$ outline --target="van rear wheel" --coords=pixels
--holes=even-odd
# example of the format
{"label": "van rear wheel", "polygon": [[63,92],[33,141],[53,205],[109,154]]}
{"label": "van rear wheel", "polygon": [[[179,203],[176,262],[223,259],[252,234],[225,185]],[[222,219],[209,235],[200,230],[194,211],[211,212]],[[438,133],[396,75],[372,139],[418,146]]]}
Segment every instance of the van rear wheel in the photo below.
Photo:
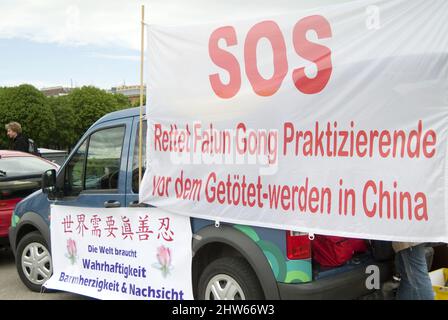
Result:
{"label": "van rear wheel", "polygon": [[42,235],[39,232],[35,231],[24,236],[20,241],[17,248],[16,259],[16,265],[18,273],[23,283],[31,290],[36,292],[40,292],[44,283],[49,279],[52,274],[52,266],[51,255],[46,242]]}
{"label": "van rear wheel", "polygon": [[206,267],[199,278],[198,287],[198,298],[201,300],[255,300],[264,299],[263,293],[255,273],[247,262],[243,258],[226,257],[215,260]]}

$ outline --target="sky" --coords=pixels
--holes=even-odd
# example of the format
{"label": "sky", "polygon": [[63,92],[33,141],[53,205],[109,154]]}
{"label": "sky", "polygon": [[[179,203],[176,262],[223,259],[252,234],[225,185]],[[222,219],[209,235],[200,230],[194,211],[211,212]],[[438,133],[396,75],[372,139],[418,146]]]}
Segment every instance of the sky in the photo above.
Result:
{"label": "sky", "polygon": [[0,0],[0,86],[15,86],[24,83],[29,83],[40,89],[45,87],[60,86],[65,87],[91,85],[109,90],[112,86],[140,84],[140,26],[141,6],[145,4],[145,23],[152,24],[181,25],[201,21],[209,21],[277,13],[344,0],[254,0],[250,1],[230,0],[147,0],[141,1],[131,0]]}

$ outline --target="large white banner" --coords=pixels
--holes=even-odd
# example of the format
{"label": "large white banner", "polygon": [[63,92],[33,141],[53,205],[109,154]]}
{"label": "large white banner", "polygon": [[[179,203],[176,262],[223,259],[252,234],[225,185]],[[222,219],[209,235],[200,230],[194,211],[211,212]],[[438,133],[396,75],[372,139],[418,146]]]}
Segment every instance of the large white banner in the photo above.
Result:
{"label": "large white banner", "polygon": [[191,276],[191,235],[190,218],[171,214],[155,208],[87,208],[53,205],[51,209],[51,244],[53,268],[53,276],[45,283],[45,287],[76,293],[101,299],[185,300],[193,298]]}
{"label": "large white banner", "polygon": [[448,241],[447,199],[448,57],[448,2],[444,0],[389,0],[385,1],[357,1],[247,20],[227,20],[180,26],[150,25],[148,29],[148,127],[147,170],[144,177],[140,200],[175,213],[243,224],[364,238],[406,241]]}

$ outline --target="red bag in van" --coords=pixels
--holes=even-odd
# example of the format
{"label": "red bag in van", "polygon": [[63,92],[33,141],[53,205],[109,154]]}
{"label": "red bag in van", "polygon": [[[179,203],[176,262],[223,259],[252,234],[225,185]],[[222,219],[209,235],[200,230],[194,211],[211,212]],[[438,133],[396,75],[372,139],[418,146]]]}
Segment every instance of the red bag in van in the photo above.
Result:
{"label": "red bag in van", "polygon": [[313,259],[322,266],[327,267],[334,267],[342,265],[351,259],[355,252],[363,252],[367,251],[367,246],[365,240],[348,238],[333,236],[316,235],[314,240],[312,242]]}

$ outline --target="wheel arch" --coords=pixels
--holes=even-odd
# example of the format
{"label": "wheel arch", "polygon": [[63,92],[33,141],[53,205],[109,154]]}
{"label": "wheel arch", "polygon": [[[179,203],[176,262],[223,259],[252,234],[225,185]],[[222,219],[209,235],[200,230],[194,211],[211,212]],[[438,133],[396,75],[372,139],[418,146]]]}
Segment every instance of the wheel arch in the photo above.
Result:
{"label": "wheel arch", "polygon": [[196,290],[199,277],[204,266],[215,259],[225,256],[243,257],[246,260],[255,273],[266,299],[273,300],[280,298],[277,283],[269,263],[262,251],[253,240],[243,233],[229,225],[220,225],[220,227],[210,226],[205,227],[196,232],[193,236],[192,248],[193,252],[192,277],[194,290]]}
{"label": "wheel arch", "polygon": [[17,225],[16,230],[15,248],[17,249],[17,247],[20,241],[25,235],[34,231],[38,231],[42,235],[48,245],[48,249],[51,253],[51,246],[50,229],[46,222],[45,222],[41,216],[33,212],[27,212],[21,217],[20,221]]}

